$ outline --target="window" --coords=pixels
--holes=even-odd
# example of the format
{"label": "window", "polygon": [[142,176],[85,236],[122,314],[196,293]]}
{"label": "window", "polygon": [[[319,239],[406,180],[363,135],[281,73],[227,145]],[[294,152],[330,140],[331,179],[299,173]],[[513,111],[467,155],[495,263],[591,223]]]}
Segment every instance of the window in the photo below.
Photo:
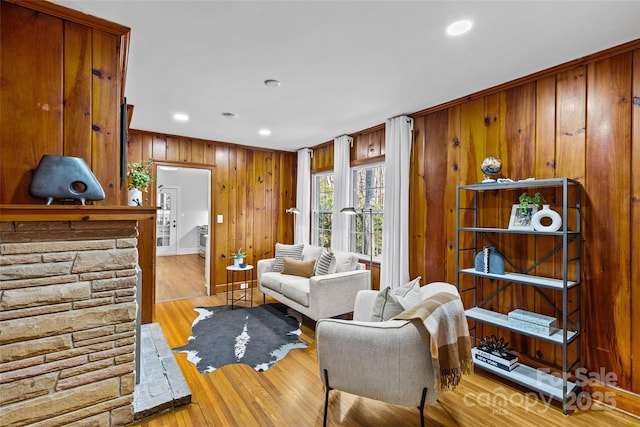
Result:
{"label": "window", "polygon": [[332,210],[333,208],[334,184],[334,176],[331,172],[330,174],[325,173],[313,175],[313,187],[312,192],[313,196],[312,221],[312,243],[319,246],[326,247],[331,247]]}
{"label": "window", "polygon": [[384,215],[384,173],[385,169],[383,164],[376,164],[352,169],[352,199],[358,214],[352,217],[350,228],[350,250],[369,258],[373,252],[373,258],[379,258],[382,253],[382,230]]}

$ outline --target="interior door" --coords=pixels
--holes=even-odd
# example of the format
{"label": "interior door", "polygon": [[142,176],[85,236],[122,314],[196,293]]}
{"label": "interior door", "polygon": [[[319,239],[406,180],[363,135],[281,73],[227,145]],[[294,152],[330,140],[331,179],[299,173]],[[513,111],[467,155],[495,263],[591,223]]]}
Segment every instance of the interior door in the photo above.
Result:
{"label": "interior door", "polygon": [[163,187],[158,190],[157,199],[159,206],[157,218],[157,240],[156,244],[157,248],[157,255],[177,255],[177,211],[178,205],[179,189],[174,187]]}

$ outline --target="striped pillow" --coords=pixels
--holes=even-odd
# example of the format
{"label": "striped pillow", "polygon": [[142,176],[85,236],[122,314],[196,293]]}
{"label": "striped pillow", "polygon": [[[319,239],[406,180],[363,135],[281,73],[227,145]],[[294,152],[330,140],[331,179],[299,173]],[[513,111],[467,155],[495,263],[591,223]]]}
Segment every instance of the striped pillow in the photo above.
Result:
{"label": "striped pillow", "polygon": [[286,256],[291,258],[295,260],[302,260],[302,253],[304,246],[303,244],[293,245],[287,245],[276,243],[275,258],[273,272],[282,272],[284,264],[284,257]]}
{"label": "striped pillow", "polygon": [[329,249],[325,248],[322,252],[318,258],[316,262],[315,271],[315,275],[324,275],[328,274],[331,263],[334,258],[333,252]]}

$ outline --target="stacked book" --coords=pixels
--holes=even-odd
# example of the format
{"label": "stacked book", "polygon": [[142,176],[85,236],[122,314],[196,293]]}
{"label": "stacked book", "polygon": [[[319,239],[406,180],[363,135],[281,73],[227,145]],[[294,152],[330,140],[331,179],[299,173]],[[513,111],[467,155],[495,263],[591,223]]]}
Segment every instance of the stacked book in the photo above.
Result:
{"label": "stacked book", "polygon": [[510,371],[517,367],[519,364],[517,355],[507,352],[503,352],[498,355],[494,353],[486,351],[478,347],[471,348],[474,359],[488,365],[496,367],[506,371]]}
{"label": "stacked book", "polygon": [[511,326],[528,331],[544,335],[551,335],[556,330],[557,320],[553,317],[526,311],[519,308],[508,313],[508,324]]}

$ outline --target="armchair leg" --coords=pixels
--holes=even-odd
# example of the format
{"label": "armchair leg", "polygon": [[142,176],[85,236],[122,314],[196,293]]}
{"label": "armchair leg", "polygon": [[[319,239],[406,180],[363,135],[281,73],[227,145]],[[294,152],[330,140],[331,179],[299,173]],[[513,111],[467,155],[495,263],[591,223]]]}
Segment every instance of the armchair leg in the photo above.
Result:
{"label": "armchair leg", "polygon": [[[324,368],[325,386],[325,391],[326,389],[325,396],[324,416],[323,423],[323,427],[326,427],[327,421],[328,406],[329,392],[331,389],[329,385],[328,375],[328,371]],[[424,399],[423,397],[423,401],[424,403]]]}
{"label": "armchair leg", "polygon": [[[420,406],[418,408],[420,412],[420,415],[421,427],[425,427],[424,416],[424,408],[426,400],[427,390],[427,388],[423,388],[421,402]],[[325,369],[325,373],[326,375],[326,371]]]}

